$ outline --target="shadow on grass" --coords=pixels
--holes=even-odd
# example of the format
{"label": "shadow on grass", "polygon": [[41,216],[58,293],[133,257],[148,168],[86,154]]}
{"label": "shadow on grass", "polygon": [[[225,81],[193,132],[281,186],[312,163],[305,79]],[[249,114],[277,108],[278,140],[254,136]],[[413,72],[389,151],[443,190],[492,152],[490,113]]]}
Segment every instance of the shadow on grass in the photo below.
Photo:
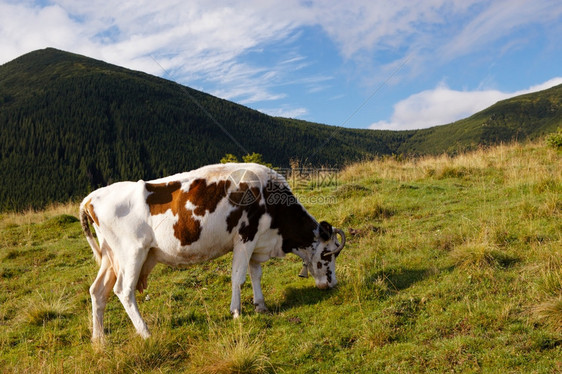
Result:
{"label": "shadow on grass", "polygon": [[307,305],[315,305],[331,297],[334,290],[321,290],[315,287],[298,288],[290,287],[284,290],[284,297],[282,301],[278,306],[278,311],[285,311],[297,307]]}
{"label": "shadow on grass", "polygon": [[[434,267],[420,268],[404,268],[402,267],[390,268],[372,273],[363,281],[362,287],[368,291],[364,296],[371,298],[382,299],[393,295],[403,290],[407,289],[420,282],[444,272],[450,272],[455,268],[453,266],[438,269]],[[284,291],[284,296],[280,304],[273,309],[280,312],[301,306],[317,304],[334,296],[335,292],[338,292],[338,287],[348,288],[350,286],[343,283],[331,290],[320,290],[314,287],[295,288],[291,286]]]}
{"label": "shadow on grass", "polygon": [[384,278],[390,290],[400,291],[409,288],[413,285],[430,277],[433,273],[430,269],[426,268],[419,269],[403,268],[396,269],[392,269],[389,273],[389,271],[383,272],[379,272],[378,276]]}
{"label": "shadow on grass", "polygon": [[388,296],[409,288],[417,283],[425,280],[443,272],[450,272],[455,268],[451,266],[451,267],[440,268],[440,269],[432,267],[424,268],[406,268],[400,267],[387,269],[376,272],[372,274],[365,280],[363,285],[365,288],[373,290],[380,297]]}

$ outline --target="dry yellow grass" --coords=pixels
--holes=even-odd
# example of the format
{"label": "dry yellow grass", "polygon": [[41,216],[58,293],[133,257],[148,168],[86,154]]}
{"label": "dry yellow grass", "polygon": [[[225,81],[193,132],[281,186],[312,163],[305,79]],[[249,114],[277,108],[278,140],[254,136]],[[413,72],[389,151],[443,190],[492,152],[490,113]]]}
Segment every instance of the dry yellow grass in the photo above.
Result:
{"label": "dry yellow grass", "polygon": [[504,184],[517,183],[538,183],[551,181],[560,183],[562,178],[562,166],[559,161],[559,157],[555,149],[545,147],[540,143],[523,144],[516,143],[512,144],[501,144],[492,148],[482,148],[472,152],[451,157],[447,155],[429,156],[404,160],[398,160],[390,158],[382,158],[358,163],[348,166],[342,171],[340,178],[342,182],[350,182],[364,178],[374,178],[388,179],[406,182],[420,180],[429,176],[439,178],[454,176],[473,175],[490,169],[498,171]]}
{"label": "dry yellow grass", "polygon": [[0,214],[1,219],[0,224],[3,227],[14,225],[18,225],[35,224],[40,223],[52,217],[64,214],[76,216],[78,215],[79,203],[69,202],[67,203],[53,203],[43,210],[38,211],[31,209],[21,212],[12,212]]}

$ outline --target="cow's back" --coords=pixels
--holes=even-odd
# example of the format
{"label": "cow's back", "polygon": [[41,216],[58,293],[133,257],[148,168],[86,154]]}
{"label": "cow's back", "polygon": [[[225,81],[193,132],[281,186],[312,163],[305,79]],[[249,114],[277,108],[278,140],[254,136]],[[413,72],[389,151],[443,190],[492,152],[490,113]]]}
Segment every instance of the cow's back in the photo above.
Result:
{"label": "cow's back", "polygon": [[253,241],[269,228],[271,223],[261,219],[267,212],[265,197],[267,186],[271,186],[271,181],[286,185],[285,179],[271,169],[257,164],[220,164],[206,166],[196,170],[150,181],[126,182],[119,182],[92,192],[84,201],[90,204],[98,236],[110,244],[123,243],[152,249],[158,261],[172,265],[180,265],[191,264],[218,257],[232,250],[236,241]]}
{"label": "cow's back", "polygon": [[237,240],[254,240],[258,234],[260,219],[265,212],[265,202],[263,198],[263,188],[271,177],[272,171],[264,166],[253,164],[221,164],[207,166],[193,171],[147,182],[145,186],[147,193],[146,201],[150,217],[150,224],[153,229],[155,241],[153,245],[159,261],[173,265],[190,264],[212,259],[231,251]]}

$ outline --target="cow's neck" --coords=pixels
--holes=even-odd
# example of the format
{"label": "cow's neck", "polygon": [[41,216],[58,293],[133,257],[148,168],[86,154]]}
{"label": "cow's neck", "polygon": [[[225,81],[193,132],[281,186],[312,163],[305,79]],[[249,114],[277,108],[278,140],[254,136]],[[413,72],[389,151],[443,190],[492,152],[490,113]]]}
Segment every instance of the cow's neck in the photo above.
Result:
{"label": "cow's neck", "polygon": [[266,211],[272,216],[271,229],[277,229],[283,240],[282,247],[283,253],[288,253],[292,252],[296,249],[301,250],[312,246],[316,239],[318,232],[318,223],[297,200],[288,187],[274,182],[270,181],[264,191],[264,195],[266,202]]}
{"label": "cow's neck", "polygon": [[312,258],[313,246],[309,246],[311,247],[294,249],[290,252],[300,257],[302,260],[304,264],[308,264],[311,260]]}

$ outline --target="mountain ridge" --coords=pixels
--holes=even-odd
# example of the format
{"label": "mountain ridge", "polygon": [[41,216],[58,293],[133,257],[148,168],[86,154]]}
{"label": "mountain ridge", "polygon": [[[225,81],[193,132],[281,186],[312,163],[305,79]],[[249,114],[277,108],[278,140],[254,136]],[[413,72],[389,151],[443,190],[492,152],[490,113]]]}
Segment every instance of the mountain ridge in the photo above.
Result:
{"label": "mountain ridge", "polygon": [[[493,145],[502,142],[532,139],[536,139],[554,131],[562,124],[562,84],[545,90],[521,95],[499,101],[491,106],[464,119],[447,124],[420,130],[399,148],[399,152],[438,154],[439,152],[456,153],[484,146]],[[431,145],[432,149],[427,145]]]}

